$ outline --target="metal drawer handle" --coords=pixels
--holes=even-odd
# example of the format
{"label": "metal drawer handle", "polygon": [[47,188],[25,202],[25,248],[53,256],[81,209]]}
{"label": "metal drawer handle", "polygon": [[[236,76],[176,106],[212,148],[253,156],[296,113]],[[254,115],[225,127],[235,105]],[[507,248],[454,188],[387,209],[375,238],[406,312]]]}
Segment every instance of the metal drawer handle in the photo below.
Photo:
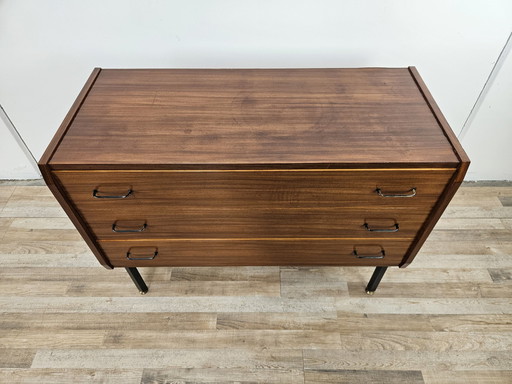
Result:
{"label": "metal drawer handle", "polygon": [[392,228],[372,228],[366,223],[365,222],[363,226],[366,228],[367,231],[374,232],[388,232],[386,233],[394,232],[398,232],[399,230],[399,224],[397,223],[392,226]]}
{"label": "metal drawer handle", "polygon": [[356,249],[354,249],[353,254],[355,256],[358,258],[363,259],[382,259],[385,257],[385,253],[384,249],[381,249],[380,254],[376,255],[360,255],[358,254]]}
{"label": "metal drawer handle", "polygon": [[135,229],[123,229],[125,230],[120,229],[117,227],[117,223],[114,223],[112,226],[112,231],[118,233],[127,233],[140,232],[144,231],[147,227],[147,223],[144,223],[141,228]]}
{"label": "metal drawer handle", "polygon": [[408,193],[404,194],[387,194],[383,193],[381,189],[379,188],[378,187],[375,191],[378,195],[382,197],[401,198],[405,198],[412,197],[416,196],[416,188],[414,187],[409,190]]}
{"label": "metal drawer handle", "polygon": [[158,255],[158,251],[156,248],[152,256],[140,257],[132,257],[131,254],[130,249],[126,254],[126,258],[129,260],[153,260]]}
{"label": "metal drawer handle", "polygon": [[133,193],[132,189],[129,189],[127,193],[123,195],[99,195],[100,192],[96,189],[93,192],[93,197],[96,198],[118,199],[123,199],[128,197]]}

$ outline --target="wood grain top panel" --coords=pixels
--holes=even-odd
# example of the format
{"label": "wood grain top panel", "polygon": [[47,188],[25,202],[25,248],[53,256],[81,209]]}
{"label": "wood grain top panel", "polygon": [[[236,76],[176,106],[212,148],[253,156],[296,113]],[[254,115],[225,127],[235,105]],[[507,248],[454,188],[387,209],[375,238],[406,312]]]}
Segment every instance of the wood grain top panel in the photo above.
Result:
{"label": "wood grain top panel", "polygon": [[220,167],[228,165],[291,165],[323,164],[329,166],[359,164],[438,164],[442,166],[454,166],[460,162],[452,146],[408,69],[363,68],[355,69],[102,69],[50,160],[50,165],[55,169],[87,167],[162,167],[177,168],[188,166]]}

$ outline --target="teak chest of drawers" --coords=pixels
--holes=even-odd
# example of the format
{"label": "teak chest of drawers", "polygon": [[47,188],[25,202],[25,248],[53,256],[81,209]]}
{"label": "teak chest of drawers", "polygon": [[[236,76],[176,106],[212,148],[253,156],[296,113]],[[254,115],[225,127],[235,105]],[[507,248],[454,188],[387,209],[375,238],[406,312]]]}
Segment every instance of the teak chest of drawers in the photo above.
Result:
{"label": "teak chest of drawers", "polygon": [[313,69],[98,69],[94,70],[39,163],[44,179],[102,265],[108,268],[125,267],[141,292],[148,290],[136,268],[148,266],[332,265],[377,267],[366,290],[373,293],[388,266],[405,267],[411,262],[464,178],[469,160],[414,67],[405,68]]}

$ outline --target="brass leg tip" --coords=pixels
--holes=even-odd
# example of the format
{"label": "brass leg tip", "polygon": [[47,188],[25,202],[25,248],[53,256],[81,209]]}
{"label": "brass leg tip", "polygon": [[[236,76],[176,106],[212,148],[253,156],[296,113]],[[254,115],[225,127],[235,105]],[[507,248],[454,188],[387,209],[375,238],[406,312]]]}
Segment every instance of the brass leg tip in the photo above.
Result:
{"label": "brass leg tip", "polygon": [[375,291],[372,291],[366,290],[367,295],[374,295]]}

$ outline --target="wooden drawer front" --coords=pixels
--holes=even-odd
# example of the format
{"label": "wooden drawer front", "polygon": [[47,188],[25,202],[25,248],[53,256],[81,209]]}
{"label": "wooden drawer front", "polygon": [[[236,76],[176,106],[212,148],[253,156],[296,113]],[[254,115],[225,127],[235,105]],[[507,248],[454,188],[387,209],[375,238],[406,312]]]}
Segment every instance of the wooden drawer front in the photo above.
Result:
{"label": "wooden drawer front", "polygon": [[111,212],[103,210],[83,214],[99,240],[114,239],[179,238],[250,238],[315,237],[413,238],[428,216],[428,210],[412,210],[408,208],[369,210],[342,208],[303,209],[262,209],[258,210],[238,209],[197,209],[163,206],[158,210],[153,210],[148,214],[143,206],[135,207],[127,212]]}
{"label": "wooden drawer front", "polygon": [[[114,267],[159,266],[240,266],[263,265],[335,265],[358,266],[375,266],[380,265],[395,266],[399,264],[411,243],[407,241],[349,240],[257,240],[246,239],[242,240],[198,240],[99,241],[100,245]],[[135,261],[127,258],[127,253]],[[355,256],[355,251],[360,258]]]}
{"label": "wooden drawer front", "polygon": [[[149,209],[153,206],[164,204],[174,207],[213,208],[271,208],[372,207],[400,207],[431,208],[443,190],[455,170],[449,169],[424,170],[420,169],[395,170],[382,169],[380,170],[357,170],[331,171],[327,170],[295,171],[161,171],[57,171],[56,175],[72,200],[83,210],[93,210],[100,207],[107,207],[112,210],[127,209],[142,204]],[[412,198],[386,198],[378,195],[375,189],[380,188],[384,194],[393,193],[407,194],[412,187],[416,187],[416,196]],[[92,195],[94,190],[106,195],[124,195],[130,188],[133,192],[125,199],[94,199]]]}
{"label": "wooden drawer front", "polygon": [[[194,172],[190,171],[106,172],[80,172],[64,171],[56,173],[68,194],[98,239],[193,238],[250,238],[311,237],[412,238],[422,225],[454,170],[415,170],[285,171],[258,171],[242,172],[230,171]],[[407,193],[414,187],[417,195],[409,198],[382,197],[375,192],[378,187],[384,194]],[[398,223],[398,232],[382,232],[368,231],[364,226],[365,222],[372,229],[395,230]],[[93,198],[95,189],[100,196],[123,196],[131,192],[126,198]],[[131,232],[114,233],[112,227],[115,223],[118,230]]]}

